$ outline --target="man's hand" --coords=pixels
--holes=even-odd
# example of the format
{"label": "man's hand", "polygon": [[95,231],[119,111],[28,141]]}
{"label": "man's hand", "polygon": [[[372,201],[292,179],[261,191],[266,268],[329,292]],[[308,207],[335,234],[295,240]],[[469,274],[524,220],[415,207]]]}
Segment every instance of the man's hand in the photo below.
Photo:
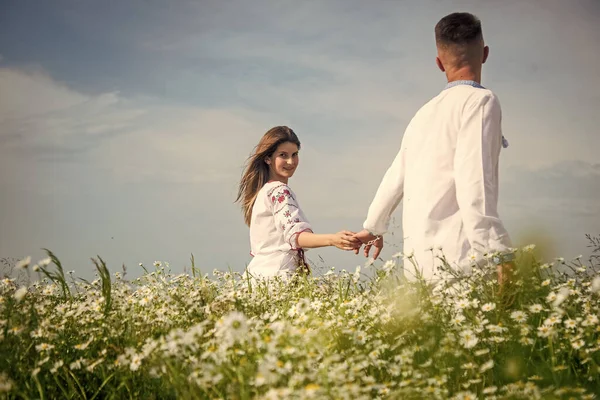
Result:
{"label": "man's hand", "polygon": [[[383,241],[383,237],[381,236],[378,237],[370,234],[368,230],[363,230],[357,233],[356,233],[354,237],[360,240],[365,245],[364,250],[364,255],[368,258],[371,247],[375,246],[375,250],[373,254],[373,258],[376,259],[378,258],[384,246]],[[358,254],[359,248],[355,249],[355,254]]]}

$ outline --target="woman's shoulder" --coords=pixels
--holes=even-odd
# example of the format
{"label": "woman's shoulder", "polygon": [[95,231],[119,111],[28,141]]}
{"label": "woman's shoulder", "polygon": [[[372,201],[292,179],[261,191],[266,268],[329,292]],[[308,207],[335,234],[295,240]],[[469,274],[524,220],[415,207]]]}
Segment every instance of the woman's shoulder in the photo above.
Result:
{"label": "woman's shoulder", "polygon": [[294,193],[290,187],[285,183],[277,181],[271,181],[265,184],[261,190],[266,198],[272,203],[280,203],[287,198],[291,198],[294,199],[295,197]]}
{"label": "woman's shoulder", "polygon": [[263,186],[263,190],[266,190],[267,192],[271,192],[280,188],[283,188],[290,189],[288,185],[288,184],[285,183],[280,181],[269,181]]}

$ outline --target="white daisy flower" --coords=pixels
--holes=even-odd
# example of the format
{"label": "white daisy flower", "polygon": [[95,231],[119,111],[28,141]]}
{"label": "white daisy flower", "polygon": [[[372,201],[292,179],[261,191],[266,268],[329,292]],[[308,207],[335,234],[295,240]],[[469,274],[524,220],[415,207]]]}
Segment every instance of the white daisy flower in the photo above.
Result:
{"label": "white daisy flower", "polygon": [[590,289],[593,293],[597,293],[600,292],[600,276],[596,276],[593,280]]}
{"label": "white daisy flower", "polygon": [[483,373],[493,368],[494,364],[494,361],[491,359],[485,363],[481,365],[480,370],[479,368],[480,373]]}
{"label": "white daisy flower", "polygon": [[521,311],[515,311],[511,313],[510,317],[515,321],[520,323],[525,322],[527,318],[527,314],[525,312]]}
{"label": "white daisy flower", "polygon": [[553,330],[552,327],[545,325],[541,325],[543,326],[538,327],[538,336],[543,338],[551,336],[553,334]]}
{"label": "white daisy flower", "polygon": [[497,392],[498,388],[495,386],[490,386],[483,389],[482,394],[493,394]]}
{"label": "white daisy flower", "polygon": [[456,326],[461,325],[465,320],[466,319],[463,314],[459,313],[460,314],[457,314],[451,319],[451,323]]}
{"label": "white daisy flower", "polygon": [[55,346],[51,344],[46,343],[42,343],[40,344],[35,346],[36,351],[40,352],[44,351],[48,351],[54,348]]}
{"label": "white daisy flower", "polygon": [[475,347],[479,341],[479,340],[472,330],[465,330],[460,333],[461,338],[460,341],[463,346],[468,349],[471,348]]}
{"label": "white daisy flower", "polygon": [[559,307],[568,297],[570,293],[570,289],[568,287],[564,287],[559,290],[559,292],[553,301],[552,299],[552,304],[554,308]]}
{"label": "white daisy flower", "polygon": [[577,321],[576,321],[572,319],[568,319],[564,321],[564,324],[567,329],[573,329],[577,327]]}
{"label": "white daisy flower", "polygon": [[457,309],[465,309],[469,307],[470,306],[470,302],[466,299],[459,299],[456,303],[455,305]]}
{"label": "white daisy flower", "polygon": [[49,257],[43,259],[38,262],[38,265],[43,268],[44,267],[48,266],[51,262],[51,258]]}
{"label": "white daisy flower", "polygon": [[130,369],[132,371],[137,371],[141,365],[142,361],[142,357],[140,355],[136,354],[131,358]]}
{"label": "white daisy flower", "polygon": [[28,291],[28,290],[26,287],[22,286],[13,294],[13,297],[19,302],[27,295]]}
{"label": "white daisy flower", "polygon": [[27,269],[31,262],[31,257],[29,256],[21,260],[20,260],[15,264],[15,268],[18,269]]}
{"label": "white daisy flower", "polygon": [[554,314],[555,315],[552,315],[544,321],[544,325],[551,326],[561,322],[561,318],[558,316]]}
{"label": "white daisy flower", "polygon": [[477,396],[473,393],[469,391],[465,391],[467,392],[461,392],[457,393],[453,398],[452,396],[452,400],[477,400]]}
{"label": "white daisy flower", "polygon": [[50,369],[50,372],[53,374],[55,374],[58,370],[60,368],[64,365],[64,362],[62,360],[58,360],[60,361],[55,362],[53,366],[54,367]]}
{"label": "white daisy flower", "polygon": [[534,313],[538,313],[542,311],[543,309],[543,307],[539,304],[534,304],[529,307],[530,312]]}

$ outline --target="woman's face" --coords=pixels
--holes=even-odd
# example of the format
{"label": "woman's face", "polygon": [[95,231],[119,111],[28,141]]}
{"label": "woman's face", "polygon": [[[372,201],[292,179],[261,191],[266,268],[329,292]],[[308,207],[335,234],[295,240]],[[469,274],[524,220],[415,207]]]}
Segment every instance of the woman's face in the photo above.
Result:
{"label": "woman's face", "polygon": [[292,177],[299,163],[299,150],[297,145],[291,142],[284,142],[278,146],[274,153],[264,161],[269,165],[270,175],[270,180],[278,180],[287,183],[288,179]]}

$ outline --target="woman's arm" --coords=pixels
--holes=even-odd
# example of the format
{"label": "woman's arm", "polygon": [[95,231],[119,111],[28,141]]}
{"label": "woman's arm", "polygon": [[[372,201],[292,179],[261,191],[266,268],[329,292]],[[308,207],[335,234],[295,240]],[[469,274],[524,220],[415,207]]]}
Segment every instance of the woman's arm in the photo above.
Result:
{"label": "woman's arm", "polygon": [[300,210],[300,208],[293,192],[287,185],[283,184],[274,188],[267,196],[273,205],[273,213],[276,223],[282,228],[284,240],[289,243],[292,249],[295,250],[302,248],[316,248],[329,246],[333,246],[345,250],[353,250],[360,247],[362,244],[358,238],[354,238],[354,233],[349,231],[343,231],[333,234],[317,234],[313,233],[312,228]]}
{"label": "woman's arm", "polygon": [[354,233],[346,230],[333,234],[318,234],[308,231],[299,233],[297,237],[297,243],[300,248],[315,248],[333,246],[343,250],[353,250],[357,248],[360,248],[361,244],[360,240],[354,237]]}

